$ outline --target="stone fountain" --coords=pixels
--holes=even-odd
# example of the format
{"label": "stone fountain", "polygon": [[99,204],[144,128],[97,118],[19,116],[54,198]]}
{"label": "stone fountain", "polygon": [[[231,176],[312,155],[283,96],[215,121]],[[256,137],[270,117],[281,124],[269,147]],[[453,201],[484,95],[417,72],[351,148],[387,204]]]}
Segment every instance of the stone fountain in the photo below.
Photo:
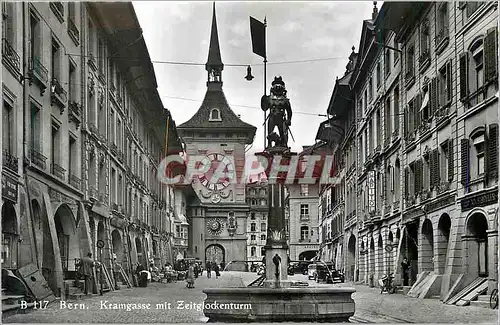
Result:
{"label": "stone fountain", "polygon": [[[221,288],[210,288],[203,291],[207,296],[204,305],[204,315],[209,318],[209,322],[226,322],[301,321],[344,322],[354,315],[355,309],[355,303],[351,296],[355,289],[346,287],[294,287],[293,282],[288,279],[288,248],[285,230],[285,183],[289,167],[294,168],[291,158],[295,155],[287,145],[292,112],[281,77],[275,77],[272,86],[270,96],[263,95],[261,102],[262,110],[271,112],[267,119],[268,125],[268,145],[264,152],[256,154],[267,165],[266,172],[268,179],[268,200],[269,204],[268,219],[268,234],[265,249],[265,261],[266,269],[265,278],[261,286],[255,287]],[[273,132],[276,125],[280,134]]]}

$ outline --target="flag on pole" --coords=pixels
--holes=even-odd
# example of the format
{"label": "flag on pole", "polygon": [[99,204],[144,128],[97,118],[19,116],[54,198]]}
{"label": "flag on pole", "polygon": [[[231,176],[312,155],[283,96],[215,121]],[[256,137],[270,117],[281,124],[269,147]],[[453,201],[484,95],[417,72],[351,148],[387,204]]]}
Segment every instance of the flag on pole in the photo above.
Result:
{"label": "flag on pole", "polygon": [[266,42],[265,31],[266,27],[265,24],[250,16],[250,27],[252,43],[253,52],[261,57],[266,58]]}

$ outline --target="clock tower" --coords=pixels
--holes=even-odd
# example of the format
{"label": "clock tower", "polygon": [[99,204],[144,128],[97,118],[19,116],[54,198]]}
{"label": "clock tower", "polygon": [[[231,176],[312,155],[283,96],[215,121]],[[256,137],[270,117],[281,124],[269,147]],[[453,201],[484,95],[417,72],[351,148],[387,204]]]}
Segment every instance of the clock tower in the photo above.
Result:
{"label": "clock tower", "polygon": [[187,211],[189,226],[189,255],[207,261],[226,264],[231,261],[246,260],[246,243],[247,239],[246,228],[247,213],[249,209],[245,199],[244,169],[245,165],[245,146],[253,143],[256,127],[242,121],[232,110],[228,104],[223,91],[222,73],[224,66],[222,62],[219,43],[215,9],[214,3],[208,58],[205,67],[207,71],[206,93],[203,101],[197,112],[187,121],[177,127],[180,136],[185,144],[185,150],[188,161],[192,156],[198,158],[198,167],[203,164],[205,173],[193,179],[192,186],[197,195],[197,199],[189,204]]}

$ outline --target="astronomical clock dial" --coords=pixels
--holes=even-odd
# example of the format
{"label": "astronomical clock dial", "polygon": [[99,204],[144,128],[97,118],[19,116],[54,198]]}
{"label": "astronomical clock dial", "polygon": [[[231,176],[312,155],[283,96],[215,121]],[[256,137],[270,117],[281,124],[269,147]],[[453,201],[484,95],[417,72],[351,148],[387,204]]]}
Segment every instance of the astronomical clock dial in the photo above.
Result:
{"label": "astronomical clock dial", "polygon": [[[223,190],[229,186],[234,177],[235,170],[231,160],[227,157],[221,154],[213,153],[208,155],[202,160],[202,164],[209,167],[208,171],[203,175],[199,177],[200,183],[206,188],[212,191],[219,191]],[[221,176],[216,179],[214,175],[217,171]]]}
{"label": "astronomical clock dial", "polygon": [[208,232],[212,235],[220,235],[223,229],[223,224],[222,220],[218,219],[211,219],[207,221],[207,226]]}

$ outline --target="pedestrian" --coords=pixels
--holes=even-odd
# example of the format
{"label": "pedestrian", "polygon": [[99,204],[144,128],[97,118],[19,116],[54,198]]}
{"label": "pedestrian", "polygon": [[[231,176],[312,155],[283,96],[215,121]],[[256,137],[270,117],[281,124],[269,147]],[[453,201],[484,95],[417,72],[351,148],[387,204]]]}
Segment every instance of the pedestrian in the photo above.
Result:
{"label": "pedestrian", "polygon": [[199,267],[197,263],[194,263],[194,277],[197,278],[198,278],[199,271]]}
{"label": "pedestrian", "polygon": [[216,263],[214,263],[214,269],[216,276],[216,278],[217,280],[220,275],[219,270],[220,272],[220,268],[218,264]]}
{"label": "pedestrian", "polygon": [[82,258],[81,262],[82,268],[82,272],[84,279],[84,291],[85,295],[89,295],[88,294],[93,292],[92,288],[93,286],[93,274],[95,265],[95,261],[92,257],[92,253],[88,253],[87,256]]}
{"label": "pedestrian", "polygon": [[186,279],[187,284],[186,285],[187,288],[194,288],[194,284],[195,280],[194,273],[195,272],[194,270],[195,268],[192,262],[189,266]]}
{"label": "pedestrian", "polygon": [[408,272],[410,264],[409,263],[407,258],[405,256],[401,264],[403,279],[403,286],[408,286],[409,284],[409,277]]}
{"label": "pedestrian", "polygon": [[206,264],[207,274],[207,278],[211,278],[211,270],[212,266],[210,261],[207,261]]}
{"label": "pedestrian", "polygon": [[115,289],[118,290],[120,289],[118,281],[120,280],[121,282],[121,279],[122,281],[120,272],[121,268],[121,265],[117,260],[116,254],[113,254],[113,263],[114,261],[113,269],[115,284]]}

